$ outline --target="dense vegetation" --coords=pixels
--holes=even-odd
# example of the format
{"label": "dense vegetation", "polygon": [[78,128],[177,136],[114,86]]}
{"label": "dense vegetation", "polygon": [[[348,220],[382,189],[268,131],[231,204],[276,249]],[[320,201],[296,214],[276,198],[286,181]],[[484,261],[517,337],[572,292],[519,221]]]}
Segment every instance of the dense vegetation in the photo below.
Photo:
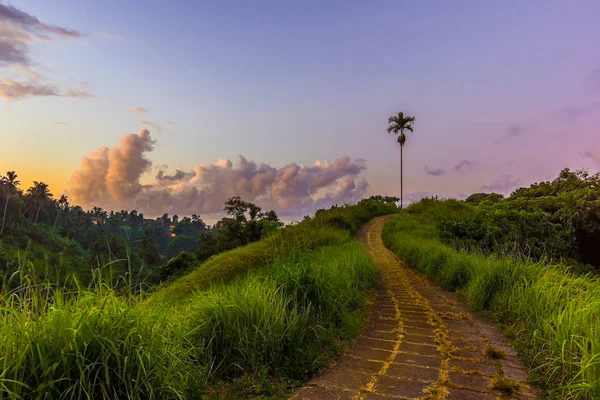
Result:
{"label": "dense vegetation", "polygon": [[411,206],[389,221],[384,230],[384,241],[398,256],[448,290],[457,291],[471,308],[502,324],[521,350],[530,366],[534,378],[548,389],[548,395],[557,398],[600,399],[600,319],[600,282],[595,271],[583,275],[581,263],[594,263],[593,253],[600,248],[598,220],[598,175],[590,176],[584,172],[571,172],[565,169],[555,181],[541,183],[517,190],[508,198],[480,194],[470,197],[467,201],[426,199]]}
{"label": "dense vegetation", "polygon": [[[47,278],[47,266],[52,264],[54,276],[58,271],[62,277],[71,277],[74,273],[80,282],[87,284],[92,280],[92,271],[110,265],[105,277],[128,275],[128,280],[149,285],[186,273],[198,261],[204,261],[214,255],[264,238],[283,225],[274,211],[263,212],[260,207],[236,197],[229,199],[224,206],[225,217],[210,228],[196,213],[189,217],[170,216],[165,214],[155,219],[148,219],[136,210],[107,211],[95,206],[86,212],[79,206],[71,205],[64,194],[57,201],[44,182],[36,182],[24,192],[19,188],[20,184],[17,174],[10,170],[5,176],[0,175],[0,275],[10,275],[16,271],[19,264],[14,260],[26,258],[34,268],[32,272]],[[170,261],[184,252],[189,253],[176,260]],[[18,286],[18,278],[10,283]]]}
{"label": "dense vegetation", "polygon": [[570,171],[565,168],[554,181],[538,183],[526,188],[519,188],[509,197],[505,199],[499,194],[475,194],[466,199],[467,203],[478,205],[477,210],[471,217],[457,221],[449,221],[441,224],[441,237],[447,241],[459,246],[481,250],[488,254],[500,253],[520,258],[532,258],[536,260],[565,261],[571,264],[588,264],[600,269],[600,186],[600,174],[591,175],[584,171]]}
{"label": "dense vegetation", "polygon": [[263,240],[220,254],[202,263],[195,261],[195,270],[153,295],[123,290],[116,292],[98,276],[89,288],[81,287],[74,291],[47,280],[38,281],[36,275],[22,276],[20,287],[5,290],[0,298],[0,364],[0,397],[19,399],[42,398],[173,398],[279,396],[327,362],[345,341],[355,336],[364,318],[367,295],[376,273],[374,264],[351,235],[372,216],[394,212],[395,206],[384,201],[368,200],[355,205],[322,210],[298,224],[276,231]]}

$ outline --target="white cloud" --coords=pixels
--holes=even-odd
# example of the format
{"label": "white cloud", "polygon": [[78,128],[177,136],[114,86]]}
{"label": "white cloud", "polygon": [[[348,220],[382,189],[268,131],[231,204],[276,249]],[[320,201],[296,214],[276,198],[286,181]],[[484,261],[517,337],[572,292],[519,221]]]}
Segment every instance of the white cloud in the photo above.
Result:
{"label": "white cloud", "polygon": [[255,202],[267,209],[273,209],[282,215],[300,216],[319,208],[358,200],[365,194],[368,184],[360,175],[366,168],[364,160],[351,160],[347,155],[333,162],[319,161],[311,166],[292,163],[277,169],[265,163],[255,163],[240,155],[235,162],[223,158],[214,164],[200,164],[190,171],[177,170],[171,175],[159,169],[153,184],[143,185],[139,181],[142,174],[151,169],[151,162],[146,156],[153,148],[154,142],[148,130],[144,129],[135,134],[126,134],[113,148],[101,147],[82,159],[81,168],[73,173],[68,192],[74,202],[86,206],[98,205],[107,208],[120,208],[137,209],[149,215],[206,213],[216,213],[221,211],[224,203],[228,198],[238,195],[246,200]]}

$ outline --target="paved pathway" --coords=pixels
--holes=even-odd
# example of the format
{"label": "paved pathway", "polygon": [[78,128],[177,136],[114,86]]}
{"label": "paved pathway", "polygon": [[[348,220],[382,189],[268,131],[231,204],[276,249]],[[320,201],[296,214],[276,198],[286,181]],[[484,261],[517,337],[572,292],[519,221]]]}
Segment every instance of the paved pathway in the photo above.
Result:
{"label": "paved pathway", "polygon": [[328,400],[422,399],[468,400],[473,399],[536,399],[534,391],[527,383],[527,375],[514,350],[495,326],[474,315],[451,294],[434,285],[405,266],[382,244],[381,233],[387,217],[379,217],[369,222],[359,233],[359,239],[379,265],[381,274],[377,287],[371,318],[362,335],[330,368],[326,369],[295,394],[292,399]]}

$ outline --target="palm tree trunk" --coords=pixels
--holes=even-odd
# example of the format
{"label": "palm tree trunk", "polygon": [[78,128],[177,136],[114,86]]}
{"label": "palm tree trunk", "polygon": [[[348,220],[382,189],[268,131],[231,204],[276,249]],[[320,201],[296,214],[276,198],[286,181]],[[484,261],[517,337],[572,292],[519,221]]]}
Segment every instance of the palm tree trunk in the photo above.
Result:
{"label": "palm tree trunk", "polygon": [[4,210],[2,222],[2,226],[0,230],[0,234],[3,234],[4,229],[5,225],[5,220],[7,212],[8,203],[9,201],[10,196],[7,192],[7,197]]}
{"label": "palm tree trunk", "polygon": [[35,222],[33,223],[37,223],[37,222],[39,215],[39,214],[41,207],[41,203],[39,207],[38,205],[38,209],[36,215]]}
{"label": "palm tree trunk", "polygon": [[403,207],[403,147],[401,144],[401,152],[400,156],[401,168],[401,175],[400,179],[401,185],[401,199],[400,197],[401,205],[401,210]]}

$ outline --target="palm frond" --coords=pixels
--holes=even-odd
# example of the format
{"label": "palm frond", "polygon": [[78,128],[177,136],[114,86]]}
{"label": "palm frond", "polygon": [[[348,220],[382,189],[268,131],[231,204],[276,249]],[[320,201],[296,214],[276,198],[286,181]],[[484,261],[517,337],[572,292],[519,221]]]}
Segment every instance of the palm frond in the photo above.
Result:
{"label": "palm frond", "polygon": [[406,141],[406,136],[404,132],[407,131],[414,132],[414,127],[413,125],[416,119],[414,116],[405,115],[403,112],[398,112],[397,115],[393,115],[389,117],[388,122],[389,126],[387,128],[388,133],[400,134],[397,139],[399,143],[403,146]]}

